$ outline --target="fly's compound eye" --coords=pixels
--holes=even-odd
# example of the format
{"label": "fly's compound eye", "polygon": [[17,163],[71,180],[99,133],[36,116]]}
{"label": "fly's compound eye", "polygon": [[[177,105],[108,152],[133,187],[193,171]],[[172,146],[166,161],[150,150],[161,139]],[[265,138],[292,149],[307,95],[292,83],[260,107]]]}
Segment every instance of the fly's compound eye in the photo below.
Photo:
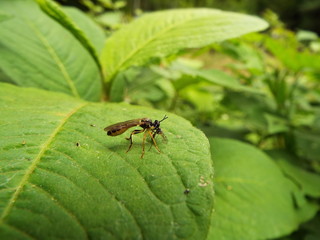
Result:
{"label": "fly's compound eye", "polygon": [[159,128],[160,124],[161,123],[157,120],[155,120],[153,124],[153,125],[155,128]]}

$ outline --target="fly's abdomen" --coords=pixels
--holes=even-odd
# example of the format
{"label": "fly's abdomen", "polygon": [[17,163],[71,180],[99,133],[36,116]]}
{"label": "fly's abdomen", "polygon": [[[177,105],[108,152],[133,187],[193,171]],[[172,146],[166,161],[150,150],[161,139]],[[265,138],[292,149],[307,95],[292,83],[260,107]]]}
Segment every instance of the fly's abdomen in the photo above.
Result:
{"label": "fly's abdomen", "polygon": [[114,127],[114,129],[107,131],[107,135],[112,136],[116,136],[121,134],[125,132],[125,130],[126,132],[128,128],[121,128],[115,129]]}

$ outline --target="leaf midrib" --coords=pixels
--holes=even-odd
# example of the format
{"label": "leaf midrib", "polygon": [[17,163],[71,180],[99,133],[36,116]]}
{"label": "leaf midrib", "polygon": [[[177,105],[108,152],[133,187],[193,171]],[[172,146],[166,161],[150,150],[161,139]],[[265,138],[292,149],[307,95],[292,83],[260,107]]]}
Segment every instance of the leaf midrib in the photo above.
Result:
{"label": "leaf midrib", "polygon": [[47,40],[31,21],[25,20],[26,22],[34,32],[37,37],[47,50],[50,55],[55,63],[56,63],[63,77],[67,83],[72,93],[75,97],[80,98],[80,96],[66,68],[54,49],[52,48],[50,44]]}
{"label": "leaf midrib", "polygon": [[171,26],[160,31],[152,37],[148,39],[142,44],[141,44],[139,48],[137,48],[129,53],[126,58],[123,59],[118,65],[114,67],[114,69],[112,73],[108,78],[110,79],[114,76],[118,69],[119,71],[123,65],[124,66],[126,62],[127,62],[136,54],[147,45],[156,39],[157,39],[157,37],[165,33],[182,24],[188,23],[189,21],[193,21],[196,19],[205,18],[209,16],[207,15],[205,16],[201,15],[196,17],[190,19],[190,18],[172,25]]}
{"label": "leaf midrib", "polygon": [[62,119],[60,123],[52,133],[47,140],[42,146],[38,154],[33,161],[26,171],[25,175],[23,177],[17,187],[16,190],[9,201],[7,205],[4,209],[0,218],[0,224],[4,224],[3,223],[5,219],[9,214],[19,196],[27,182],[28,182],[29,178],[36,168],[42,157],[58,133],[62,128],[65,123],[67,122],[70,117],[82,108],[88,104],[89,103],[83,103],[78,106],[72,110]]}

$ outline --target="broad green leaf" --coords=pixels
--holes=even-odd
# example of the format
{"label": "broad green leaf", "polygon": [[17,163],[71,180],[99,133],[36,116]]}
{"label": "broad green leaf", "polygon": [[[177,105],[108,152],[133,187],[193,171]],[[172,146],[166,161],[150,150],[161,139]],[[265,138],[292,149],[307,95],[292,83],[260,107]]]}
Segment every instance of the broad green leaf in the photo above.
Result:
{"label": "broad green leaf", "polygon": [[64,7],[63,9],[66,14],[75,22],[90,40],[97,52],[98,54],[102,51],[106,38],[106,37],[102,28],[98,25],[90,18],[83,12],[76,8],[72,7]]}
{"label": "broad green leaf", "polygon": [[73,34],[76,39],[78,39],[85,49],[87,49],[101,70],[101,65],[99,61],[97,53],[95,49],[92,44],[84,33],[68,15],[64,13],[62,9],[54,2],[51,0],[35,0],[39,5],[43,11],[60,24],[67,29]]}
{"label": "broad green leaf", "polygon": [[[179,68],[174,67],[174,69],[178,70],[185,75],[192,77],[194,80],[193,82],[205,81],[206,82],[215,84],[237,91],[253,92],[258,94],[260,93],[261,95],[261,90],[245,86],[240,83],[237,79],[230,75],[229,75],[222,71],[214,69],[206,70],[202,69],[202,70]],[[179,80],[175,82],[176,87],[179,89],[185,86],[184,82],[183,84],[184,78]]]}
{"label": "broad green leaf", "polygon": [[14,82],[9,78],[11,77],[8,77],[0,68],[0,82],[4,82],[14,84]]}
{"label": "broad green leaf", "polygon": [[153,146],[149,151],[150,142],[147,143],[145,157],[140,159],[142,136],[136,135],[131,152],[126,153],[128,142],[124,139],[131,131],[115,137],[110,137],[103,131],[104,127],[117,122],[135,118],[148,117],[159,120],[165,113],[156,110],[122,104],[91,103],[75,99],[60,93],[55,93],[29,88],[24,89],[1,83],[0,88],[0,111],[2,115],[0,122],[0,180],[0,239],[187,239],[206,239],[212,208],[213,193],[212,182],[212,170],[208,140],[200,131],[191,126],[190,122],[169,113],[169,118],[160,124],[168,139],[167,145],[159,136],[156,140],[162,152],[158,153]]}
{"label": "broad green leaf", "polygon": [[298,129],[293,132],[295,141],[295,150],[297,155],[305,159],[307,159],[320,162],[320,131],[316,129],[309,130],[307,129]]}
{"label": "broad green leaf", "polygon": [[72,34],[42,12],[34,1],[30,0],[0,0],[0,9],[11,15],[11,18],[1,23],[0,32],[0,67],[17,85],[31,87],[35,87],[53,91],[63,92],[76,97],[88,100],[96,101],[100,99],[102,90],[101,79],[98,67],[89,53]]}
{"label": "broad green leaf", "polygon": [[144,15],[144,16],[122,28],[110,37],[106,42],[105,47],[102,53],[101,60],[105,74],[110,81],[118,72],[130,66],[144,64],[154,58],[159,58],[174,54],[183,49],[202,47],[215,42],[239,36],[254,31],[264,30],[267,26],[267,23],[259,18],[241,14],[211,9],[181,9],[173,10],[161,11]]}
{"label": "broad green leaf", "polygon": [[307,171],[297,165],[293,163],[293,157],[288,154],[284,152],[278,151],[272,151],[267,153],[272,156],[276,161],[277,159],[277,164],[280,166],[284,173],[292,179],[294,179],[294,181],[298,186],[300,190],[302,193],[311,197],[318,198],[320,197],[320,175],[310,172]]}
{"label": "broad green leaf", "polygon": [[104,26],[108,27],[112,29],[116,29],[120,27],[121,26],[124,13],[119,11],[115,11],[111,12],[106,12],[101,14],[95,18],[99,23],[100,24]]}
{"label": "broad green leaf", "polygon": [[120,102],[125,101],[126,86],[128,85],[127,75],[125,71],[121,73],[120,73],[113,82],[110,89],[109,101],[114,102]]}
{"label": "broad green leaf", "polygon": [[208,239],[248,240],[253,239],[269,239],[278,237],[290,233],[297,227],[300,222],[300,217],[296,211],[294,203],[291,194],[296,190],[294,186],[282,173],[276,164],[265,154],[252,146],[234,140],[214,138],[210,138],[211,151],[215,168],[215,180],[214,178],[216,196],[215,199],[215,209],[212,216],[211,227]]}
{"label": "broad green leaf", "polygon": [[11,16],[6,14],[7,13],[4,13],[0,11],[0,23],[7,20],[11,18]]}
{"label": "broad green leaf", "polygon": [[297,40],[300,41],[310,42],[311,41],[317,41],[319,38],[317,34],[317,33],[311,31],[303,30],[298,30],[297,34],[296,35]]}

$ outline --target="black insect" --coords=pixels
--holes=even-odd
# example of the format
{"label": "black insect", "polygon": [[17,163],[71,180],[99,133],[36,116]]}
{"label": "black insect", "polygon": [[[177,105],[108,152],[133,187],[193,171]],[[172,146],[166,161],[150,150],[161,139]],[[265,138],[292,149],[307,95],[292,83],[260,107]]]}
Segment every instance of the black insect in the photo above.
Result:
{"label": "black insect", "polygon": [[143,158],[145,151],[145,141],[148,136],[150,136],[156,149],[160,152],[160,149],[159,149],[155,140],[156,135],[161,135],[165,141],[167,139],[166,138],[160,127],[160,123],[169,117],[165,116],[164,116],[162,120],[158,121],[159,120],[152,121],[151,119],[147,118],[142,118],[130,120],[124,122],[120,122],[109,126],[103,129],[108,132],[106,133],[110,136],[117,136],[123,133],[128,130],[128,129],[136,126],[140,126],[142,129],[133,130],[130,135],[131,136],[125,139],[130,140],[130,144],[128,149],[127,152],[131,149],[133,143],[132,136],[136,134],[142,133],[144,132],[143,140],[142,145],[142,153],[141,158]]}

